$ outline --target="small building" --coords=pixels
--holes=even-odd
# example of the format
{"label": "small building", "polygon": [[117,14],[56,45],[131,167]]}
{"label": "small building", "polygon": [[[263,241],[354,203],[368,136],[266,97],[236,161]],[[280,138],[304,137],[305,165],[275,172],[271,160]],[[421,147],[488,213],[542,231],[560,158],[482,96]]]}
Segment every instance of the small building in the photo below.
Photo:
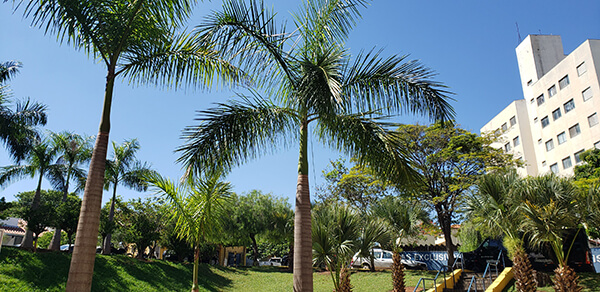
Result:
{"label": "small building", "polygon": [[24,224],[23,220],[18,218],[9,217],[8,219],[4,220],[0,220],[0,233],[2,233],[2,246],[19,246],[22,242],[25,235]]}

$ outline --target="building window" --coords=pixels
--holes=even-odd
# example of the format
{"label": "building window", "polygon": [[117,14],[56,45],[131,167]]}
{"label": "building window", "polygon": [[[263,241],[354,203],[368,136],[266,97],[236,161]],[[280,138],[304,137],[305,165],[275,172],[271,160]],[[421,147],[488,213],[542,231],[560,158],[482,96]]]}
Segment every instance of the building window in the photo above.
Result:
{"label": "building window", "polygon": [[575,153],[574,154],[576,164],[578,164],[582,162],[582,160],[580,156],[584,151],[584,149],[581,150]]}
{"label": "building window", "polygon": [[511,127],[513,126],[517,123],[516,118],[515,116],[514,116],[510,118],[509,123],[510,121],[510,125]]}
{"label": "building window", "polygon": [[502,131],[506,131],[507,129],[507,125],[505,122],[504,125],[503,123],[501,127]]}
{"label": "building window", "polygon": [[559,171],[557,163],[555,163],[550,166],[550,170],[553,172],[551,173],[558,174]]}
{"label": "building window", "polygon": [[549,140],[545,142],[546,149],[547,151],[551,151],[554,147],[554,144],[552,139]]}
{"label": "building window", "polygon": [[570,156],[567,157],[563,159],[562,158],[562,163],[563,169],[567,169],[571,167],[572,167],[572,162]]}
{"label": "building window", "polygon": [[587,70],[585,62],[582,62],[578,67],[577,65],[577,70],[578,76],[580,76],[584,74]]}
{"label": "building window", "polygon": [[505,151],[507,152],[511,150],[511,146],[510,143],[506,143],[504,146]]}
{"label": "building window", "polygon": [[531,98],[530,101],[530,103],[534,103],[535,99],[533,98]]}
{"label": "building window", "polygon": [[600,141],[599,141],[595,143],[594,142],[594,146],[596,149],[600,149]]}
{"label": "building window", "polygon": [[545,167],[547,165],[546,161],[542,161],[542,166]]}
{"label": "building window", "polygon": [[554,121],[561,117],[562,116],[560,108],[555,109],[552,113],[552,116]]}
{"label": "building window", "polygon": [[530,86],[532,84],[532,80],[531,79],[527,82],[527,86]]}
{"label": "building window", "polygon": [[566,134],[567,133],[563,132],[557,135],[557,137],[558,143],[559,145],[564,143],[565,141],[566,143]]}
{"label": "building window", "polygon": [[570,138],[572,138],[580,134],[580,128],[579,124],[577,124],[569,128]]}
{"label": "building window", "polygon": [[514,138],[513,141],[513,146],[515,147],[519,145],[520,145],[520,141],[519,136],[518,136]]}
{"label": "building window", "polygon": [[545,101],[544,99],[544,95],[542,94],[536,98],[537,104],[538,106],[542,105]]}
{"label": "building window", "polygon": [[563,89],[570,84],[569,79],[567,74],[566,76],[565,76],[561,79],[559,81],[559,88],[562,90]]}
{"label": "building window", "polygon": [[542,139],[538,139],[538,144],[542,144]]}
{"label": "building window", "polygon": [[554,85],[548,89],[548,92],[549,98],[555,95],[556,95],[557,91],[555,85]]}
{"label": "building window", "polygon": [[537,123],[538,122],[538,118],[536,116],[534,119],[534,123]]}
{"label": "building window", "polygon": [[592,127],[598,124],[599,122],[597,113],[595,113],[587,117],[589,125],[591,127]]}
{"label": "building window", "polygon": [[586,101],[592,98],[592,91],[591,87],[586,88],[582,93],[583,99],[585,101]]}
{"label": "building window", "polygon": [[549,125],[549,120],[547,115],[546,117],[542,118],[541,121],[542,128],[544,128]]}
{"label": "building window", "polygon": [[565,113],[567,113],[575,108],[575,104],[573,99],[570,100],[564,104],[564,109]]}

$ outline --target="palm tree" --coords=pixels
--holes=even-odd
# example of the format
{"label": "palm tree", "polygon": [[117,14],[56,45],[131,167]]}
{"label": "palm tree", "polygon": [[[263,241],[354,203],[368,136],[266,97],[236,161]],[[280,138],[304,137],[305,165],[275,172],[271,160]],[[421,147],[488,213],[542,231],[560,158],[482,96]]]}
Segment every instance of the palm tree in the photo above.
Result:
{"label": "palm tree", "polygon": [[316,209],[313,217],[312,234],[312,239],[313,253],[312,251],[313,264],[317,266],[325,265],[329,271],[334,285],[334,292],[343,292],[350,291],[350,282],[347,267],[351,258],[355,251],[359,232],[360,218],[355,210],[348,206],[344,205],[334,205],[332,204]]}
{"label": "palm tree", "polygon": [[375,271],[374,258],[374,254],[373,250],[378,242],[380,244],[389,240],[389,231],[384,221],[374,216],[369,216],[365,213],[363,220],[365,223],[360,229],[359,238],[358,236],[357,244],[358,256],[363,258],[370,259],[370,271]]}
{"label": "palm tree", "polygon": [[523,201],[522,195],[520,191],[522,182],[515,170],[505,174],[499,173],[492,173],[484,175],[477,181],[477,192],[467,198],[467,211],[469,215],[477,225],[491,233],[495,233],[504,236],[504,245],[507,249],[513,261],[513,271],[516,282],[515,286],[518,291],[533,292],[537,290],[537,285],[534,279],[533,269],[523,246],[523,240],[520,234],[523,217],[519,209]]}
{"label": "palm tree", "polygon": [[382,51],[362,52],[353,60],[343,44],[360,13],[358,8],[367,4],[362,0],[328,0],[306,1],[302,11],[296,18],[297,29],[291,34],[280,30],[273,13],[256,1],[233,0],[225,3],[222,13],[217,11],[199,30],[203,37],[212,40],[223,54],[238,62],[239,66],[255,78],[255,84],[261,85],[274,100],[261,97],[258,92],[252,92],[257,96],[237,102],[221,103],[215,108],[200,112],[200,125],[188,128],[183,132],[187,142],[178,150],[182,153],[179,161],[184,163],[189,174],[212,166],[227,169],[280,147],[278,142],[285,142],[287,146],[295,139],[299,141],[298,179],[296,197],[294,261],[294,291],[312,291],[311,228],[308,152],[309,132],[311,125],[322,142],[358,158],[359,163],[370,162],[391,178],[398,180],[407,179],[413,173],[398,147],[393,147],[396,142],[390,138],[391,133],[379,113],[390,114],[405,112],[426,115],[434,119],[449,119],[454,114],[442,85],[429,79],[433,72],[414,61],[398,56],[382,57]]}
{"label": "palm tree", "polygon": [[[123,141],[125,142],[118,146],[114,141],[112,142],[113,150],[113,158],[106,161],[105,188],[107,190],[112,186],[113,193],[108,217],[109,225],[113,220],[114,216],[115,204],[117,193],[117,188],[119,184],[126,186],[137,191],[145,191],[147,188],[147,182],[142,178],[152,171],[147,163],[143,163],[136,159],[135,154],[141,147],[136,139]],[[111,253],[111,233],[108,233],[104,239],[102,253],[106,255]]]}
{"label": "palm tree", "polygon": [[404,266],[401,261],[401,240],[405,237],[414,236],[420,231],[419,226],[428,221],[427,214],[424,210],[423,206],[417,203],[411,203],[396,197],[388,196],[376,202],[372,207],[374,215],[384,220],[387,224],[389,229],[393,235],[391,238],[391,243],[393,254],[392,279],[394,292],[400,292],[405,291]]}
{"label": "palm tree", "polygon": [[30,1],[25,5],[17,5],[24,8],[24,16],[31,18],[33,25],[44,29],[46,33],[55,34],[59,40],[82,50],[100,60],[106,67],[107,71],[105,92],[99,131],[92,156],[88,178],[84,193],[78,230],[66,288],[67,291],[89,291],[91,287],[101,205],[104,174],[110,127],[110,115],[114,86],[117,76],[123,76],[136,83],[158,84],[176,88],[186,84],[196,84],[209,87],[218,73],[229,81],[237,81],[242,74],[238,70],[222,60],[209,44],[201,40],[191,38],[188,34],[178,32],[192,11],[195,1],[185,0],[127,1],[123,0],[73,1],[43,0],[45,1]]}
{"label": "palm tree", "polygon": [[46,106],[29,100],[16,103],[16,110],[10,109],[11,95],[5,82],[9,80],[16,75],[21,67],[21,63],[16,61],[9,61],[0,64],[0,138],[4,143],[16,163],[25,158],[32,145],[40,138],[34,126],[41,125],[45,125],[47,120],[46,113]]}
{"label": "palm tree", "polygon": [[[63,180],[59,189],[63,192],[62,202],[65,203],[68,198],[70,183],[73,179],[77,183],[76,188],[76,192],[81,191],[85,184],[85,180],[87,176],[86,171],[79,166],[89,162],[92,151],[89,138],[72,133],[66,132],[59,133],[51,133],[50,137],[52,141],[53,147],[59,151],[60,155],[56,163],[62,165],[62,176],[59,178]],[[61,239],[61,229],[57,227],[49,247],[50,250],[59,250]]]}
{"label": "palm tree", "polygon": [[570,179],[558,177],[552,174],[539,177],[531,177],[527,179],[523,190],[525,199],[524,203],[521,209],[525,218],[522,222],[522,227],[534,245],[539,246],[544,243],[549,244],[555,254],[558,264],[555,274],[554,281],[556,291],[581,291],[581,287],[577,284],[578,277],[573,269],[568,266],[567,262],[570,251],[570,247],[565,251],[566,246],[573,246],[568,242],[563,242],[568,229],[577,229],[577,232],[584,232],[579,225],[582,221],[581,215],[584,213],[581,206],[582,202],[577,189]]}
{"label": "palm tree", "polygon": [[179,238],[188,242],[194,250],[193,285],[191,291],[195,292],[199,291],[198,280],[198,273],[200,249],[200,245],[215,235],[219,226],[218,221],[224,216],[225,204],[232,193],[230,184],[226,182],[221,181],[221,173],[215,173],[207,174],[203,177],[190,177],[181,184],[177,184],[155,173],[150,173],[146,178],[155,193],[166,198],[170,205],[172,218],[176,223],[175,231],[177,232]]}
{"label": "palm tree", "polygon": [[[55,148],[46,141],[40,141],[32,147],[26,159],[26,164],[20,164],[3,167],[0,176],[0,185],[27,178],[33,178],[37,173],[38,177],[37,186],[31,207],[31,212],[35,212],[40,205],[42,181],[45,176],[56,187],[60,182],[60,165],[54,163],[59,150]],[[33,248],[33,236],[32,232],[28,230],[21,246],[23,248],[29,249]]]}

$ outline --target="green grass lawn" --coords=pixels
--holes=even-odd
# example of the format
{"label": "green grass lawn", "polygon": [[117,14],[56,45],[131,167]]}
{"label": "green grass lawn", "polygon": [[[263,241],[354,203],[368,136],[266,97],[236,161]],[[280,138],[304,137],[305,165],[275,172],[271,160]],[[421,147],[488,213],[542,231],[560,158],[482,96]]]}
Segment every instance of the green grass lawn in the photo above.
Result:
{"label": "green grass lawn", "polygon": [[[142,261],[124,256],[107,256],[97,255],[92,291],[138,291],[143,292],[162,291],[190,291],[193,265],[167,262],[160,260]],[[69,267],[70,255],[56,252],[43,252],[35,254],[17,249],[3,247],[0,253],[0,291],[64,291]],[[277,267],[229,268],[201,265],[199,280],[202,291],[292,291],[292,273]],[[365,271],[353,271],[351,281],[355,292],[366,291],[387,291],[391,289],[391,271],[380,271],[373,273]],[[329,292],[334,290],[329,273],[314,273],[314,292]],[[581,284],[588,288],[583,291],[599,291],[600,283],[600,274],[581,274]],[[407,271],[406,286],[411,287],[415,285],[420,277],[434,277],[436,273],[425,271]],[[539,291],[554,291],[551,289],[543,288]]]}

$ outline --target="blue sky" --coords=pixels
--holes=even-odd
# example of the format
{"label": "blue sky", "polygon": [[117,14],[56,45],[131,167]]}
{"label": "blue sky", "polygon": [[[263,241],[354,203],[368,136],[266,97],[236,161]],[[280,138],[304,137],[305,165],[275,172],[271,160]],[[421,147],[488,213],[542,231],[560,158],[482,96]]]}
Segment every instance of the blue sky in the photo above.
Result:
{"label": "blue sky", "polygon": [[[407,1],[374,1],[368,8],[362,10],[363,18],[351,34],[347,45],[355,55],[362,49],[383,48],[385,54],[409,54],[411,59],[417,59],[438,73],[435,80],[445,83],[455,95],[452,104],[457,114],[457,120],[464,128],[476,132],[491,118],[513,100],[522,98],[515,49],[519,41],[516,24],[523,39],[529,34],[546,34],[561,35],[565,52],[569,53],[587,39],[600,39],[600,0],[571,1],[541,0],[530,1],[418,0]],[[21,73],[9,83],[16,98],[30,97],[48,105],[49,122],[45,129],[56,131],[66,130],[81,134],[95,135],[98,131],[105,80],[105,68],[102,64],[66,44],[60,45],[52,35],[44,35],[43,31],[30,25],[29,20],[22,18],[22,9],[14,13],[12,3],[0,3],[0,62],[17,59],[23,63]],[[234,97],[236,93],[226,88],[207,91],[188,88],[176,91],[147,86],[135,86],[121,80],[115,87],[110,139],[119,143],[126,139],[137,138],[142,146],[138,158],[147,162],[164,175],[176,179],[182,174],[180,166],[174,163],[178,156],[172,151],[183,143],[179,137],[183,128],[194,124],[195,112]],[[235,169],[227,178],[233,185],[236,192],[241,193],[256,189],[289,199],[292,205],[296,187],[298,152],[297,147],[286,148],[282,147],[273,154],[265,156]],[[343,154],[330,150],[311,138],[309,162],[311,190],[323,183],[321,172],[331,160]],[[288,20],[288,28],[294,26],[289,12],[296,11],[301,1],[271,1],[264,1],[278,12],[279,21]],[[220,9],[221,1],[199,3],[189,23],[189,29],[200,23],[210,10]],[[10,201],[17,192],[35,190],[35,179],[14,183],[0,191],[0,195]],[[119,194],[126,199],[150,195],[131,191],[119,186]],[[428,123],[426,119],[400,116],[397,120],[406,123]],[[0,149],[0,166],[11,163],[4,149]],[[106,192],[102,200],[107,201],[111,195]]]}

